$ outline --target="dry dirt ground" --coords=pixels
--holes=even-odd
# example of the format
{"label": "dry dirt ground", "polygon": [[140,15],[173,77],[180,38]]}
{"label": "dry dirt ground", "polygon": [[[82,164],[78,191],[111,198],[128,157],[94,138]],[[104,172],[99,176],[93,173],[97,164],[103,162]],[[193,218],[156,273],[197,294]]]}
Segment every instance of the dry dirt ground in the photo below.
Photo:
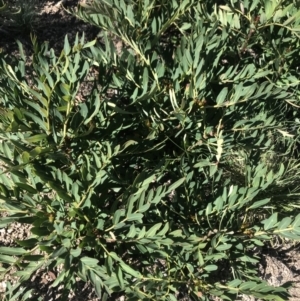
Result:
{"label": "dry dirt ground", "polygon": [[[86,40],[91,40],[96,38],[99,32],[99,29],[81,22],[64,10],[61,4],[63,3],[66,8],[76,7],[78,1],[74,0],[52,1],[36,0],[38,14],[33,20],[32,27],[37,37],[38,41],[48,41],[50,47],[59,52],[63,45],[65,36],[67,33],[71,44],[77,32],[81,33],[85,32]],[[261,251],[263,260],[260,264],[260,276],[272,285],[277,286],[281,285],[289,281],[294,281],[295,285],[290,291],[291,295],[290,301],[300,301],[300,246],[289,243],[278,242],[274,248],[266,248]],[[0,16],[0,49],[6,53],[17,53],[18,49],[15,39],[19,39],[23,44],[26,52],[30,55],[31,49],[30,37],[28,29],[5,22],[1,22],[1,14]],[[56,278],[59,271],[53,272],[41,270],[25,284],[27,287],[36,289],[37,294],[35,300],[43,300],[48,301],[60,300],[59,287],[54,288],[50,286]],[[17,224],[13,224],[6,228],[0,229],[0,246],[8,246],[13,244],[15,239],[21,239],[29,236],[30,229]],[[99,300],[89,284],[78,281],[78,290],[69,296],[69,301],[94,301]],[[16,281],[8,274],[6,279],[0,281],[0,301],[2,300],[4,289],[5,291],[5,280]],[[236,300],[245,301],[253,301],[256,299],[243,296]],[[111,301],[116,300],[125,300],[122,296],[112,296]],[[186,295],[179,300],[189,300]]]}
{"label": "dry dirt ground", "polygon": [[[70,9],[76,8],[80,0],[54,0],[50,1],[44,0],[27,0],[23,2],[22,0],[11,0],[6,2],[35,3],[34,7],[37,15],[26,17],[27,21],[23,21],[17,14],[11,17],[14,20],[1,21],[1,13],[0,16],[0,48],[2,48],[4,52],[11,52],[18,49],[15,39],[17,39],[21,41],[25,49],[30,52],[31,48],[30,31],[32,30],[40,43],[44,41],[49,41],[49,48],[59,51],[63,47],[65,35],[68,35],[70,44],[74,41],[77,31],[80,35],[84,30],[86,39],[88,41],[96,38],[100,29],[84,23],[72,15],[67,13],[63,7]],[[30,10],[27,14],[31,12],[31,8]]]}

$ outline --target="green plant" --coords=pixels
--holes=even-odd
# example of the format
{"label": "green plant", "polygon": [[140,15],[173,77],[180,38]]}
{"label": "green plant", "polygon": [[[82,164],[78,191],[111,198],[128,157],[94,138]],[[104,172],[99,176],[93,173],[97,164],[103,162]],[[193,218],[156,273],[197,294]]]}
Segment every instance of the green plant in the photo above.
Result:
{"label": "green plant", "polygon": [[[54,268],[63,264],[63,270],[52,286],[64,283],[64,297],[73,288],[77,277],[92,283],[102,301],[115,292],[125,293],[127,300],[177,300],[178,293],[185,287],[193,300],[209,300],[211,294],[225,300],[236,300],[238,294],[247,294],[266,300],[287,300],[286,287],[271,287],[257,276],[259,257],[255,247],[266,245],[275,235],[298,241],[300,234],[299,200],[296,189],[298,175],[292,176],[292,171],[300,162],[292,156],[298,133],[290,133],[298,117],[299,90],[296,76],[299,54],[299,20],[296,4],[285,1],[242,1],[225,1],[221,4],[186,0],[179,4],[175,1],[95,1],[91,4],[80,7],[76,13],[78,17],[101,28],[103,46],[94,40],[86,44],[77,37],[72,48],[66,38],[64,48],[59,57],[44,44],[39,46],[33,37],[34,56],[31,66],[25,66],[26,59],[20,46],[21,59],[9,63],[3,53],[0,65],[0,123],[2,143],[0,147],[2,165],[0,209],[9,214],[0,221],[2,227],[15,221],[32,225],[30,239],[16,241],[16,246],[0,248],[1,273],[6,274],[13,267],[19,270],[14,274],[20,277],[20,284],[7,290],[9,296],[40,267]],[[110,38],[113,34],[124,44],[119,56]],[[82,85],[89,87],[89,93],[86,97],[80,94]],[[97,76],[87,84],[90,70],[97,72]],[[280,187],[282,194],[279,199],[276,195]],[[286,160],[286,154],[291,154],[291,160]]]}

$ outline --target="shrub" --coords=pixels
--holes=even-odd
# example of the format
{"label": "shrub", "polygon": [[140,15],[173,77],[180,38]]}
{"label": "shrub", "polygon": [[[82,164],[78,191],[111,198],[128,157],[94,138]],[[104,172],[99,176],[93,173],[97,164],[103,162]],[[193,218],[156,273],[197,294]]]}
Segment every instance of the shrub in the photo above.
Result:
{"label": "shrub", "polygon": [[[76,277],[92,283],[102,301],[115,292],[126,295],[126,300],[177,300],[179,292],[186,289],[193,300],[209,300],[211,295],[226,300],[236,300],[237,295],[245,294],[268,300],[287,300],[286,287],[272,287],[258,277],[259,249],[277,236],[297,241],[300,235],[300,220],[297,181],[299,174],[294,172],[299,163],[294,151],[298,135],[295,125],[299,117],[297,110],[299,99],[297,74],[299,45],[298,39],[299,21],[296,4],[285,1],[278,3],[271,1],[224,1],[220,4],[187,0],[179,4],[175,1],[125,1],[110,0],[81,6],[76,13],[78,17],[102,29],[102,40],[85,43],[77,37],[72,48],[67,38],[59,58],[44,44],[39,46],[33,37],[34,56],[31,66],[26,66],[24,54],[18,61],[2,56],[0,68],[1,134],[0,158],[3,163],[1,178],[1,210],[9,214],[0,221],[3,227],[15,221],[32,225],[30,238],[16,241],[16,246],[0,247],[1,273],[6,274],[14,266],[21,281],[7,292],[10,297],[38,268],[63,266],[63,270],[52,285],[64,284],[64,299],[75,285]],[[112,37],[116,38],[124,45],[121,53],[117,54]]]}

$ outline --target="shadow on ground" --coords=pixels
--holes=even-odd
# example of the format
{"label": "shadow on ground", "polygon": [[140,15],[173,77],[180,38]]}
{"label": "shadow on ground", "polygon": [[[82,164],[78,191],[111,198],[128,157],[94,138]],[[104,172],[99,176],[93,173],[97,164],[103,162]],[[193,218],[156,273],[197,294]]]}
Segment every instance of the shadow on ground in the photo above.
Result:
{"label": "shadow on ground", "polygon": [[15,14],[13,20],[5,18],[4,15],[0,15],[0,48],[5,53],[13,53],[18,51],[18,46],[15,40],[19,40],[22,44],[27,54],[30,55],[32,51],[31,34],[33,34],[37,37],[37,41],[41,43],[45,41],[49,42],[49,48],[53,48],[56,52],[60,52],[63,47],[65,36],[68,35],[70,44],[72,44],[77,33],[81,36],[83,31],[85,34],[85,40],[88,41],[95,39],[99,33],[99,29],[94,26],[85,23],[66,11],[77,7],[79,0],[66,0],[63,5],[61,1],[49,1],[41,0],[36,8],[36,14],[32,17],[31,24],[23,25],[21,20],[15,20],[22,17]]}

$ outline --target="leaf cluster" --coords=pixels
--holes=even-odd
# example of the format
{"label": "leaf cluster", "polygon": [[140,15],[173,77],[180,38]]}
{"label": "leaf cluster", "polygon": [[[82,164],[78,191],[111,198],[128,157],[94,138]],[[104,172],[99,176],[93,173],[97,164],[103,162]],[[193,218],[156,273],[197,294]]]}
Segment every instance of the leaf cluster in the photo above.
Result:
{"label": "leaf cluster", "polygon": [[[32,36],[34,52],[31,65],[26,65],[26,58],[20,45],[21,58],[17,59],[1,54],[0,71],[0,159],[2,163],[0,179],[0,210],[9,214],[0,221],[1,228],[16,222],[31,224],[31,238],[15,242],[18,246],[0,247],[1,274],[6,275],[14,266],[22,284],[40,267],[51,269],[63,265],[63,270],[51,286],[64,285],[64,297],[74,288],[76,277],[92,283],[100,299],[105,300],[115,293],[125,293],[128,300],[177,300],[179,292],[186,288],[192,300],[207,300],[212,294],[224,300],[235,300],[239,294],[248,294],[266,300],[287,300],[286,287],[272,287],[257,277],[260,254],[255,251],[277,236],[296,241],[300,236],[300,222],[298,194],[298,173],[293,173],[299,164],[295,150],[299,134],[297,130],[299,97],[297,73],[299,53],[299,16],[296,4],[285,1],[224,1],[220,4],[194,1],[141,1],[106,0],[78,6],[77,17],[102,29],[100,41],[87,42],[78,36],[71,46],[67,36],[60,56],[45,44],[39,45]],[[113,39],[122,44],[122,52],[118,53]],[[13,296],[17,286],[9,288],[8,295]]]}

